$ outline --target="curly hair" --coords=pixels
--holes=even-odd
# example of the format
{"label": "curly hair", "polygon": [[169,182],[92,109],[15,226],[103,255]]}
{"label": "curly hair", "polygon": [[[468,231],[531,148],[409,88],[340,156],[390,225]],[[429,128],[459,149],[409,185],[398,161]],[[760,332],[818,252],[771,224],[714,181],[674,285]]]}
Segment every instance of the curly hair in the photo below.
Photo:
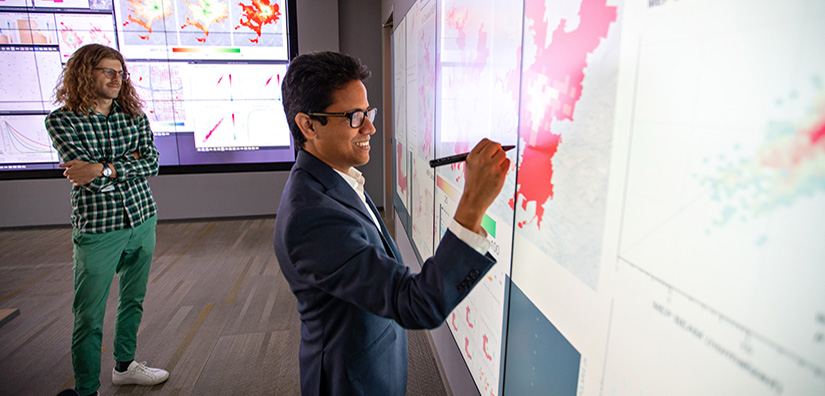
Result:
{"label": "curly hair", "polygon": [[[295,116],[300,112],[321,112],[333,103],[333,93],[353,81],[366,81],[372,74],[359,59],[341,53],[325,51],[303,54],[293,59],[289,65],[282,84],[282,99],[287,120],[297,149],[303,149],[306,139],[295,121]],[[322,124],[326,123],[326,117],[312,117],[319,120]]]}
{"label": "curly hair", "polygon": [[[94,68],[104,59],[112,59],[120,62],[124,71],[128,71],[124,58],[117,50],[98,44],[89,44],[81,47],[72,55],[61,73],[54,91],[55,97],[55,104],[63,104],[66,110],[91,114],[96,104],[97,96],[94,87],[95,81],[92,73]],[[141,115],[143,103],[129,80],[123,80],[120,91],[116,100],[124,111],[134,117]]]}

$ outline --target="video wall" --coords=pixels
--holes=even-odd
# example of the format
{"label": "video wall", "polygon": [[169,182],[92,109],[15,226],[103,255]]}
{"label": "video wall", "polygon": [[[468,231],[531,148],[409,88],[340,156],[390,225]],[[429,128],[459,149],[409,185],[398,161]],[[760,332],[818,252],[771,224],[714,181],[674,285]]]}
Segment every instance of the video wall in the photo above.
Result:
{"label": "video wall", "polygon": [[290,20],[294,0],[1,0],[0,5],[0,178],[17,178],[23,175],[52,175],[44,170],[58,169],[59,159],[44,126],[45,115],[60,106],[54,103],[54,90],[63,67],[77,48],[90,43],[103,44],[119,50],[126,59],[131,82],[144,102],[144,111],[149,118],[163,170],[217,171],[257,166],[288,165],[294,160],[294,149],[282,105],[280,84],[290,60],[297,52],[294,22]]}
{"label": "video wall", "polygon": [[825,243],[825,23],[825,3],[820,1],[600,0],[418,0],[405,15],[397,15],[393,36],[393,203],[420,260],[432,255],[451,220],[464,184],[463,163],[431,168],[429,160],[468,151],[484,137],[518,148],[507,153],[512,164],[502,192],[482,221],[498,263],[446,320],[480,395],[825,395]]}

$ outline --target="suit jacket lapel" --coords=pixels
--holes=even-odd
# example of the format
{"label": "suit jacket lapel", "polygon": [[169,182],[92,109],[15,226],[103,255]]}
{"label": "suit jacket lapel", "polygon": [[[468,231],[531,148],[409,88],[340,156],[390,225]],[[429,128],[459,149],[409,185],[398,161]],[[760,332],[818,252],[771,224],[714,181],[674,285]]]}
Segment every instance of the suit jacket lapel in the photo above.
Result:
{"label": "suit jacket lapel", "polygon": [[[330,166],[303,150],[299,150],[296,160],[296,167],[303,169],[314,176],[324,186],[327,195],[358,212],[368,220],[370,224],[374,224],[373,220],[368,210],[351,186],[346,183]],[[376,208],[371,199],[365,192],[366,199],[369,206],[378,220],[381,229],[378,230],[387,253],[397,259],[400,259],[400,254],[395,244],[389,236],[386,228]]]}
{"label": "suit jacket lapel", "polygon": [[326,189],[325,193],[332,198],[355,210],[372,222],[372,219],[366,208],[354,190],[328,165],[311,154],[299,149],[296,161],[296,167],[303,169],[314,176]]}
{"label": "suit jacket lapel", "polygon": [[400,260],[400,253],[392,238],[390,238],[388,231],[381,217],[379,212],[371,199],[367,193],[365,192],[366,201],[376,217],[380,226],[381,237],[385,247],[385,249],[394,259]]}

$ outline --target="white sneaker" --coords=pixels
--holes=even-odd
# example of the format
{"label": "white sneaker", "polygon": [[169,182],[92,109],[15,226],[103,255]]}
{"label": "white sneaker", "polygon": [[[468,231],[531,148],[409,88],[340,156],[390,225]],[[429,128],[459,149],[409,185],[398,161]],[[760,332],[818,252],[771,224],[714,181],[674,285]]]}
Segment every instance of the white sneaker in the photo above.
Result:
{"label": "white sneaker", "polygon": [[143,385],[157,385],[167,380],[169,376],[168,372],[162,369],[152,368],[146,366],[146,362],[139,362],[133,361],[125,372],[119,372],[113,369],[112,382],[115,385],[126,385],[130,384]]}

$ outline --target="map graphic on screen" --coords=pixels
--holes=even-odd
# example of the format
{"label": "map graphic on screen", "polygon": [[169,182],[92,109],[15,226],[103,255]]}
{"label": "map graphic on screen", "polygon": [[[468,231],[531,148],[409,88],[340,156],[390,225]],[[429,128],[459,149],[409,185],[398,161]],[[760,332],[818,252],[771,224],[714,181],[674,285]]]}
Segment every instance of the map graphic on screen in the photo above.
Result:
{"label": "map graphic on screen", "polygon": [[247,0],[239,1],[217,0],[147,0],[114,0],[115,16],[121,22],[116,26],[121,45],[121,50],[128,58],[145,59],[263,60],[276,61],[288,61],[286,20],[282,0]]}
{"label": "map graphic on screen", "polygon": [[74,52],[80,47],[87,44],[98,44],[115,47],[116,38],[113,26],[112,16],[107,14],[55,14],[55,21],[59,36],[59,46],[62,58],[64,62],[68,60]]}
{"label": "map graphic on screen", "polygon": [[130,62],[129,69],[133,85],[144,102],[144,111],[148,116],[152,130],[156,133],[163,132],[175,132],[179,129],[182,131],[193,130],[186,110],[184,94],[184,80],[186,64],[180,63],[150,62]]}

